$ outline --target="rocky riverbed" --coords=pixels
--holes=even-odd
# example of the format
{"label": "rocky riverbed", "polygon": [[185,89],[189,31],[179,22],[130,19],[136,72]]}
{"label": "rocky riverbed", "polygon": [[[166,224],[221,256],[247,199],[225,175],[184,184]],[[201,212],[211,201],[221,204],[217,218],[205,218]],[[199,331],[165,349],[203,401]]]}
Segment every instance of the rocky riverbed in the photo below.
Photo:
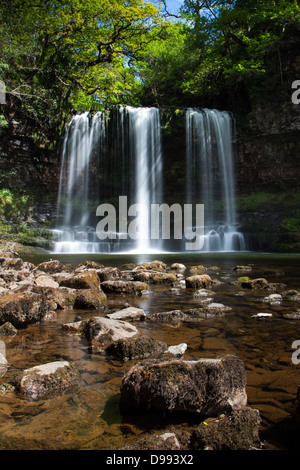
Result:
{"label": "rocky riverbed", "polygon": [[109,266],[88,259],[75,265],[49,258],[37,264],[27,261],[12,249],[0,252],[0,426],[0,448],[61,449],[213,449],[224,450],[293,448],[295,434],[299,433],[297,390],[300,382],[297,354],[292,357],[291,343],[300,338],[300,291],[295,287],[296,280],[275,267],[238,264],[222,267],[205,264],[189,265],[179,262],[168,263],[158,260]]}

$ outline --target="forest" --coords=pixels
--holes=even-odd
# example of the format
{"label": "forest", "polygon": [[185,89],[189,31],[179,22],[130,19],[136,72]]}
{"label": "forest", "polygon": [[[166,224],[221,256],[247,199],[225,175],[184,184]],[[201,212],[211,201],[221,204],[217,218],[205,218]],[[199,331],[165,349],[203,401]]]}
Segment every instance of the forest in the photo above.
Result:
{"label": "forest", "polygon": [[[299,38],[300,6],[296,0],[211,0],[185,0],[177,14],[169,13],[166,2],[153,3],[136,0],[123,1],[88,0],[83,3],[78,0],[65,1],[31,0],[3,0],[0,7],[1,29],[1,52],[0,77],[6,86],[7,100],[13,104],[14,112],[21,116],[23,125],[31,129],[39,143],[50,147],[54,145],[73,112],[102,110],[117,105],[173,107],[217,103],[235,102],[252,104],[264,100],[267,87],[274,78],[274,71],[268,66],[271,58],[276,58],[281,68],[279,93],[287,92],[284,86],[284,50],[291,37]],[[9,123],[9,108],[2,107],[0,124],[2,131]]]}

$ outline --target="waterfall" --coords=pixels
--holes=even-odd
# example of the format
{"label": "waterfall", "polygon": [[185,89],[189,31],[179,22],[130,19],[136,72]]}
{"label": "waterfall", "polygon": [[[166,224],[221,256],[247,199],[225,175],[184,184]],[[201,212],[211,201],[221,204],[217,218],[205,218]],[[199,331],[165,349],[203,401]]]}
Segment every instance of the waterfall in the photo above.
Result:
{"label": "waterfall", "polygon": [[154,250],[160,250],[159,243],[154,243],[155,241],[151,240],[150,227],[150,210],[151,204],[162,204],[162,164],[161,143],[160,120],[159,110],[155,108],[136,108],[128,107],[127,110],[129,117],[130,141],[130,151],[133,153],[135,162],[135,201],[138,211],[137,224],[139,228],[139,236],[136,249],[139,253],[147,253]]}
{"label": "waterfall", "polygon": [[[153,108],[119,107],[105,112],[98,112],[93,115],[85,113],[74,116],[67,127],[62,142],[60,182],[59,187],[57,228],[53,230],[54,246],[53,251],[57,253],[146,253],[168,251],[184,251],[185,239],[162,240],[162,227],[152,235],[151,205],[163,205],[163,174],[169,170],[163,166],[163,150],[159,109]],[[185,200],[173,205],[196,204],[205,204],[205,242],[201,251],[240,251],[245,249],[243,235],[238,231],[235,203],[234,159],[233,150],[233,120],[229,113],[212,110],[186,109],[186,151],[176,157],[182,161],[186,160],[186,177]],[[105,229],[103,223],[99,229],[98,217],[106,214],[98,212],[98,206],[112,207],[116,215],[114,223]],[[127,204],[125,218],[117,212],[125,199]],[[161,212],[156,214],[156,219],[164,218]],[[174,216],[174,221],[180,219],[177,212]],[[135,237],[130,230],[134,224]]]}
{"label": "waterfall", "polygon": [[[95,252],[121,252],[130,250],[142,253],[160,250],[160,240],[152,241],[150,237],[150,205],[155,203],[160,204],[162,196],[162,165],[160,119],[159,111],[155,108],[146,108],[120,107],[111,111],[109,116],[100,112],[91,117],[86,113],[74,116],[66,130],[62,147],[62,159],[58,203],[58,224],[54,232],[54,252]],[[111,239],[100,241],[95,230],[97,223],[95,217],[97,204],[110,201],[115,204],[118,196],[127,196],[129,205],[136,209],[135,219],[137,239],[132,241],[122,232],[116,231]]]}
{"label": "waterfall", "polygon": [[189,203],[203,203],[205,210],[205,239],[203,251],[244,251],[245,247],[243,235],[237,229],[235,197],[234,159],[232,142],[233,138],[233,119],[229,113],[216,110],[200,109],[186,109],[186,198]]}

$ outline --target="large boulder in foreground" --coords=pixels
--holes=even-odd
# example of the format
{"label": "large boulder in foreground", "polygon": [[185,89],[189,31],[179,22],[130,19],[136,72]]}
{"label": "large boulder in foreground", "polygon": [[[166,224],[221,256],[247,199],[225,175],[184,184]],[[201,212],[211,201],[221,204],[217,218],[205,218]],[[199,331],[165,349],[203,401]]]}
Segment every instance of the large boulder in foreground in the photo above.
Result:
{"label": "large boulder in foreground", "polygon": [[194,431],[191,437],[191,449],[196,450],[249,450],[252,448],[259,448],[261,444],[259,435],[259,431],[261,420],[258,410],[247,407],[233,412],[228,415],[223,414],[216,418],[210,418],[199,425]]}
{"label": "large boulder in foreground", "polygon": [[14,385],[21,396],[30,401],[35,401],[47,397],[62,395],[78,384],[80,379],[80,375],[76,368],[71,365],[66,361],[56,361],[50,363],[39,365],[23,371],[14,379]]}
{"label": "large boulder in foreground", "polygon": [[139,330],[135,326],[128,322],[95,316],[85,321],[81,321],[80,329],[84,334],[86,338],[89,342],[94,342],[98,343],[102,345],[116,341],[120,339],[130,338],[139,334]]}
{"label": "large boulder in foreground", "polygon": [[41,321],[44,316],[49,312],[49,305],[45,296],[36,293],[28,292],[20,292],[18,293],[12,293],[0,298],[0,324],[7,322],[11,323],[16,327],[21,327],[27,324]]}
{"label": "large boulder in foreground", "polygon": [[133,366],[123,378],[121,388],[121,395],[120,406],[123,414],[146,411],[152,408],[167,411],[184,411],[209,416],[216,416],[221,413],[240,409],[247,405],[246,384],[246,374],[243,362],[237,356],[226,356],[221,358],[211,359],[202,359],[194,361],[182,360],[161,361],[157,360],[148,360]]}

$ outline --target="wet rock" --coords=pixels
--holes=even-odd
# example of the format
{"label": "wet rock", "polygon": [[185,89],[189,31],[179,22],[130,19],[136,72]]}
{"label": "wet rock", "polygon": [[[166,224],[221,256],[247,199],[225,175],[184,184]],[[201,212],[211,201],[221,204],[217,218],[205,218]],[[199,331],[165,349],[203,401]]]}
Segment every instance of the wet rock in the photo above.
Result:
{"label": "wet rock", "polygon": [[161,272],[165,272],[167,267],[167,265],[163,262],[159,260],[152,260],[154,261],[146,262],[136,268],[138,270],[143,270],[141,271],[147,270]]}
{"label": "wet rock", "polygon": [[118,320],[131,321],[138,320],[143,320],[147,317],[143,309],[138,308],[129,306],[129,307],[123,309],[110,314],[105,315],[111,319]]}
{"label": "wet rock", "polygon": [[108,281],[111,280],[115,280],[120,279],[121,275],[121,271],[118,268],[114,267],[107,267],[105,268],[97,269],[97,273],[100,280],[100,282]]}
{"label": "wet rock", "polygon": [[16,389],[26,400],[35,401],[47,397],[61,395],[71,390],[73,387],[78,385],[80,379],[80,375],[76,368],[66,361],[57,361],[50,363],[39,365],[23,371],[15,377],[14,382]]}
{"label": "wet rock", "polygon": [[85,321],[81,321],[81,330],[84,334],[87,340],[91,342],[96,342],[102,345],[116,341],[120,339],[130,338],[139,334],[138,328],[127,322],[119,320],[114,320],[97,316]]}
{"label": "wet rock", "polygon": [[297,310],[297,311],[289,313],[284,314],[283,317],[289,319],[295,320],[299,320],[300,318],[300,310]]}
{"label": "wet rock", "polygon": [[3,396],[7,394],[15,391],[15,387],[11,384],[9,383],[5,383],[0,385],[0,396]]}
{"label": "wet rock", "polygon": [[65,287],[53,288],[46,288],[34,287],[33,289],[35,293],[40,293],[45,296],[48,301],[52,301],[56,303],[56,309],[64,309],[73,308],[76,298],[77,290]]}
{"label": "wet rock", "polygon": [[159,321],[157,322],[167,323],[171,325],[177,324],[186,320],[187,320],[187,317],[185,313],[184,313],[180,310],[170,310],[172,311],[161,312],[148,314],[146,318],[148,322],[149,321],[154,322]]}
{"label": "wet rock", "polygon": [[293,289],[289,290],[282,293],[282,296],[284,299],[296,302],[300,302],[300,291]]}
{"label": "wet rock", "polygon": [[34,281],[37,286],[43,287],[58,288],[59,286],[59,285],[51,276],[47,275],[40,275],[35,278],[35,281]]}
{"label": "wet rock", "polygon": [[75,309],[100,309],[106,304],[107,300],[107,296],[103,291],[96,289],[90,288],[92,289],[80,289],[76,290],[74,306]]}
{"label": "wet rock", "polygon": [[125,294],[138,295],[142,295],[142,293],[148,289],[148,284],[144,282],[136,281],[123,281],[117,280],[115,281],[105,281],[101,283],[101,287],[103,291],[107,294]]}
{"label": "wet rock", "polygon": [[228,415],[223,414],[216,418],[210,418],[200,424],[191,435],[191,450],[249,450],[261,447],[261,443],[259,435],[259,431],[261,420],[258,410],[247,407],[233,412]]}
{"label": "wet rock", "polygon": [[175,356],[183,356],[187,349],[187,344],[185,343],[179,343],[181,344],[169,346],[165,352],[165,354],[169,354]]}
{"label": "wet rock", "polygon": [[262,278],[259,278],[255,279],[251,279],[243,280],[240,282],[240,286],[243,288],[248,289],[267,289],[269,285],[268,281],[266,279]]}
{"label": "wet rock", "polygon": [[18,270],[22,269],[23,265],[24,264],[22,259],[20,258],[15,257],[1,256],[0,259],[0,265],[2,268]]}
{"label": "wet rock", "polygon": [[187,278],[186,279],[186,287],[188,288],[192,288],[197,289],[210,287],[212,285],[212,281],[211,277],[207,274],[203,274],[201,275],[194,275]]}
{"label": "wet rock", "polygon": [[41,271],[49,274],[58,273],[62,272],[64,269],[64,265],[58,260],[50,260],[41,263],[36,266],[35,270],[37,271]]}
{"label": "wet rock", "polygon": [[205,273],[206,272],[206,268],[204,266],[200,265],[196,266],[192,266],[190,269],[190,273],[193,275],[200,275]]}
{"label": "wet rock", "polygon": [[49,312],[49,307],[46,297],[40,294],[25,292],[18,293],[8,294],[0,299],[0,323],[11,322],[16,328],[21,327],[27,324],[41,321],[43,317]]}
{"label": "wet rock", "polygon": [[252,315],[252,318],[262,319],[269,318],[270,318],[274,315],[271,313],[259,313]]}
{"label": "wet rock", "polygon": [[167,345],[164,343],[152,338],[148,338],[140,337],[142,338],[137,338],[121,339],[113,343],[106,348],[106,354],[115,358],[122,361],[133,360],[137,360],[144,359],[150,357],[156,357],[160,355],[167,350]]}
{"label": "wet rock", "polygon": [[66,323],[62,325],[62,329],[67,332],[83,333],[82,332],[82,321],[80,317],[76,317],[74,322]]}
{"label": "wet rock", "polygon": [[274,304],[272,305],[280,304],[282,300],[282,296],[279,294],[272,294],[268,296],[263,298],[262,301],[265,303]]}
{"label": "wet rock", "polygon": [[0,353],[0,377],[3,377],[5,374],[7,370],[8,366],[8,362],[2,353]]}
{"label": "wet rock", "polygon": [[186,270],[186,266],[184,264],[178,263],[173,263],[172,265],[171,263],[170,270],[171,270],[179,272],[184,272]]}
{"label": "wet rock", "polygon": [[0,336],[15,336],[18,332],[18,331],[10,322],[6,322],[0,326]]}
{"label": "wet rock", "polygon": [[140,272],[134,273],[133,278],[136,281],[146,282],[152,284],[157,284],[174,283],[178,280],[177,279],[176,275],[172,273],[156,272],[149,272],[147,271],[143,272],[144,271]]}
{"label": "wet rock", "polygon": [[247,265],[238,265],[234,267],[233,270],[237,272],[245,272],[252,271],[252,267]]}
{"label": "wet rock", "polygon": [[209,312],[214,314],[215,315],[219,315],[228,312],[232,310],[232,308],[224,305],[225,304],[213,302],[211,303],[210,303],[205,307]]}
{"label": "wet rock", "polygon": [[182,411],[211,416],[216,416],[220,413],[240,409],[247,405],[247,397],[245,389],[246,383],[246,374],[243,362],[237,356],[226,356],[221,358],[211,359],[202,359],[194,361],[178,360],[161,361],[157,360],[147,360],[132,367],[123,378],[121,388],[121,397],[120,404],[122,413],[146,412],[152,408],[167,411]]}
{"label": "wet rock", "polygon": [[69,275],[59,282],[59,285],[63,287],[67,287],[75,289],[100,289],[100,281],[96,269],[90,269],[81,273],[74,273]]}
{"label": "wet rock", "polygon": [[196,291],[195,291],[193,295],[194,298],[200,298],[213,295],[214,293],[213,291],[206,289],[200,289]]}

